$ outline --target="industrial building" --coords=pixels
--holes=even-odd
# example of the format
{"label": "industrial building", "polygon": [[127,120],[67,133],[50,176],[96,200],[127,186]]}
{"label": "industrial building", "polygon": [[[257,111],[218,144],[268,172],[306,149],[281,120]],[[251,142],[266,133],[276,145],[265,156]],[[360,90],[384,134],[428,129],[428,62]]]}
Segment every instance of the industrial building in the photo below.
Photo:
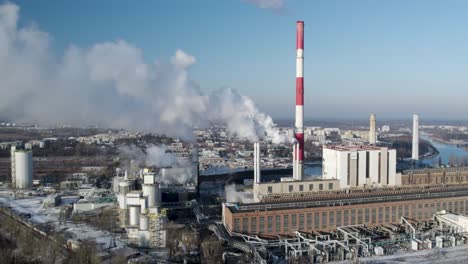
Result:
{"label": "industrial building", "polygon": [[161,193],[154,173],[148,170],[144,170],[140,175],[140,180],[143,180],[142,190],[135,190],[137,177],[129,177],[126,171],[124,176],[118,175],[114,178],[113,188],[116,193],[119,205],[119,218],[121,227],[126,229],[129,243],[142,247],[165,247],[166,243],[166,234],[164,228],[167,218],[165,214],[161,209]]}
{"label": "industrial building", "polygon": [[[333,232],[314,232],[295,231],[291,233],[271,236],[246,235],[241,233],[231,232],[232,237],[237,238],[236,243],[237,247],[253,253],[252,263],[269,263],[264,260],[275,260],[280,256],[293,262],[302,261],[306,263],[321,263],[333,261],[361,262],[368,263],[381,262],[376,256],[388,255],[382,263],[407,262],[411,259],[428,263],[433,263],[440,249],[445,248],[452,251],[457,251],[464,256],[468,239],[467,232],[468,217],[442,210],[434,213],[426,220],[420,221],[401,216],[391,224],[355,225],[338,226]],[[465,247],[452,248],[463,245]],[[442,258],[449,257],[444,254]],[[415,253],[421,250],[427,251]]]}
{"label": "industrial building", "polygon": [[397,188],[371,188],[367,190],[358,188],[338,191],[330,190],[321,193],[313,192],[302,193],[296,192],[283,195],[269,196],[264,198],[261,202],[249,204],[223,204],[223,223],[228,231],[251,234],[275,235],[292,233],[296,231],[312,232],[317,231],[332,231],[340,226],[365,224],[370,225],[396,223],[402,216],[417,220],[426,220],[431,218],[433,213],[442,210],[462,214],[468,213],[468,168],[443,168],[439,169],[410,170],[401,174],[401,185]]}
{"label": "industrial building", "polygon": [[32,187],[33,181],[33,160],[32,151],[17,149],[16,146],[12,146],[10,150],[11,158],[11,167],[12,183],[12,187],[18,189],[27,189]]}
{"label": "industrial building", "polygon": [[198,169],[198,150],[192,152],[191,161],[184,167],[144,168],[138,170],[132,173],[118,169],[116,177],[113,180],[113,190],[117,198],[119,206],[119,218],[120,226],[126,230],[129,243],[140,247],[155,248],[162,248],[166,246],[166,228],[168,221],[168,213],[179,210],[188,210],[192,212],[195,202],[191,201],[197,197]]}
{"label": "industrial building", "polygon": [[385,147],[369,146],[348,146],[326,145],[323,148],[323,179],[335,179],[339,180],[340,188],[344,189],[347,188],[359,187],[396,186],[401,182],[400,176],[396,172],[396,150]]}
{"label": "industrial building", "polygon": [[[327,145],[323,147],[322,178],[308,179],[303,176],[303,109],[304,105],[303,94],[303,57],[304,51],[303,38],[304,23],[298,20],[296,42],[296,112],[295,135],[293,143],[293,175],[289,178],[283,178],[278,182],[263,182],[261,177],[260,158],[260,143],[256,142],[254,146],[254,203],[223,203],[222,213],[223,225],[230,234],[253,236],[264,236],[293,235],[297,232],[332,232],[346,226],[356,226],[363,225],[370,226],[395,224],[406,218],[416,221],[430,220],[436,212],[443,210],[463,215],[468,213],[468,168],[451,168],[408,170],[401,173],[396,173],[396,150],[376,145],[375,124],[375,114],[370,117],[369,145],[355,145],[351,146]],[[413,115],[413,160],[417,160],[419,155],[418,115]]]}
{"label": "industrial building", "polygon": [[301,180],[289,177],[281,178],[280,182],[262,182],[260,164],[261,155],[260,154],[260,143],[256,142],[254,145],[254,180],[253,189],[255,202],[259,202],[272,197],[282,196],[282,195],[298,193],[303,194],[319,192],[338,190],[340,189],[340,182],[337,178],[322,179],[312,178]]}

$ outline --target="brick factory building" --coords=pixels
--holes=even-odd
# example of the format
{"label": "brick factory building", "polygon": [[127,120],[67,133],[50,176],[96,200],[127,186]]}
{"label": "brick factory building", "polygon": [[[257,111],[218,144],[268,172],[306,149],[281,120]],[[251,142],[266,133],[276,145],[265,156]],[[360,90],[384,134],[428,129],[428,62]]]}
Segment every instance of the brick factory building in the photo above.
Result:
{"label": "brick factory building", "polygon": [[456,213],[463,214],[468,213],[468,168],[447,168],[404,171],[401,176],[402,185],[397,188],[367,189],[355,189],[317,193],[297,193],[279,196],[259,203],[247,204],[224,204],[223,209],[223,224],[229,232],[266,235],[291,234],[295,231],[311,232],[316,231],[332,231],[341,226],[366,224],[370,226],[374,225],[399,222],[401,217],[417,220],[429,220],[436,211],[445,210]]}

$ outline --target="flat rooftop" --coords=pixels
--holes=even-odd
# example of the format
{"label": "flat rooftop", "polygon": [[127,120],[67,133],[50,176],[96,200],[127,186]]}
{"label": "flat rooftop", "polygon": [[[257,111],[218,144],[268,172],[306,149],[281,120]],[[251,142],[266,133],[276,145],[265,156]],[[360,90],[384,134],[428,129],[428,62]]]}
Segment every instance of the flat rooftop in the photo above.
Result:
{"label": "flat rooftop", "polygon": [[341,145],[324,145],[323,147],[324,149],[328,149],[340,151],[356,151],[375,150],[380,150],[384,148],[390,149],[391,148],[375,146],[367,145],[353,145],[349,146]]}
{"label": "flat rooftop", "polygon": [[407,190],[410,192],[403,193],[391,192],[379,191],[371,193],[356,193],[356,196],[346,197],[348,195],[332,195],[325,197],[311,196],[310,199],[299,201],[283,201],[264,203],[256,203],[242,204],[230,203],[226,205],[232,213],[245,212],[251,212],[259,210],[266,211],[303,208],[318,207],[325,207],[345,205],[391,202],[426,199],[442,198],[453,197],[468,196],[468,191],[466,187],[455,186],[449,187],[430,189]]}

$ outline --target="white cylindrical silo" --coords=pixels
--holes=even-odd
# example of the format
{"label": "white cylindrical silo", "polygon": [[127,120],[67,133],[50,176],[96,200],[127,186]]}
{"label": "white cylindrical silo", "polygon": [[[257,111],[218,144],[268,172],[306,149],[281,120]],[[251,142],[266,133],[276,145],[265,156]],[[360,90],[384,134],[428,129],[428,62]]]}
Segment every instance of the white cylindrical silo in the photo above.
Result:
{"label": "white cylindrical silo", "polygon": [[132,226],[137,226],[139,225],[140,217],[140,206],[129,206],[129,225]]}
{"label": "white cylindrical silo", "polygon": [[144,212],[148,207],[148,197],[144,197],[144,196],[140,198],[141,213],[142,212]]}
{"label": "white cylindrical silo", "polygon": [[144,197],[145,196],[147,196],[148,202],[148,208],[152,208],[155,207],[156,203],[156,188],[155,184],[143,184],[142,188]]}
{"label": "white cylindrical silo", "polygon": [[149,228],[149,220],[147,216],[140,216],[140,230],[143,231],[147,231]]}
{"label": "white cylindrical silo", "polygon": [[33,179],[32,181],[33,175],[32,177],[33,172],[32,161],[32,152],[30,151],[24,151],[20,150],[22,151],[16,151],[15,154],[15,164],[16,184],[16,188],[22,189],[26,189],[31,187],[32,185]]}

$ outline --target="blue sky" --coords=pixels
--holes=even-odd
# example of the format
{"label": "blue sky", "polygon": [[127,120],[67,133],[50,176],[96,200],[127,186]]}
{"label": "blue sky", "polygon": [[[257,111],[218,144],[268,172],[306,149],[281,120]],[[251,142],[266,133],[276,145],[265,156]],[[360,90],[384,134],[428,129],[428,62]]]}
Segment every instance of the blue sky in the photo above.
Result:
{"label": "blue sky", "polygon": [[375,112],[378,118],[410,118],[413,112],[421,113],[422,118],[436,118],[467,119],[468,79],[468,1],[396,0],[381,1],[363,0],[315,0],[301,1],[285,0],[281,10],[262,8],[246,0],[204,0],[130,1],[126,0],[34,1],[12,1],[20,6],[21,25],[33,23],[53,37],[55,51],[59,56],[72,44],[84,48],[100,42],[123,39],[142,49],[146,60],[152,62],[159,60],[168,61],[178,48],[196,57],[197,62],[191,69],[191,78],[199,84],[201,89],[208,92],[225,86],[233,88],[254,99],[260,108],[276,118],[293,117],[295,80],[295,20],[305,20],[305,119],[324,118],[366,118],[370,112]]}

